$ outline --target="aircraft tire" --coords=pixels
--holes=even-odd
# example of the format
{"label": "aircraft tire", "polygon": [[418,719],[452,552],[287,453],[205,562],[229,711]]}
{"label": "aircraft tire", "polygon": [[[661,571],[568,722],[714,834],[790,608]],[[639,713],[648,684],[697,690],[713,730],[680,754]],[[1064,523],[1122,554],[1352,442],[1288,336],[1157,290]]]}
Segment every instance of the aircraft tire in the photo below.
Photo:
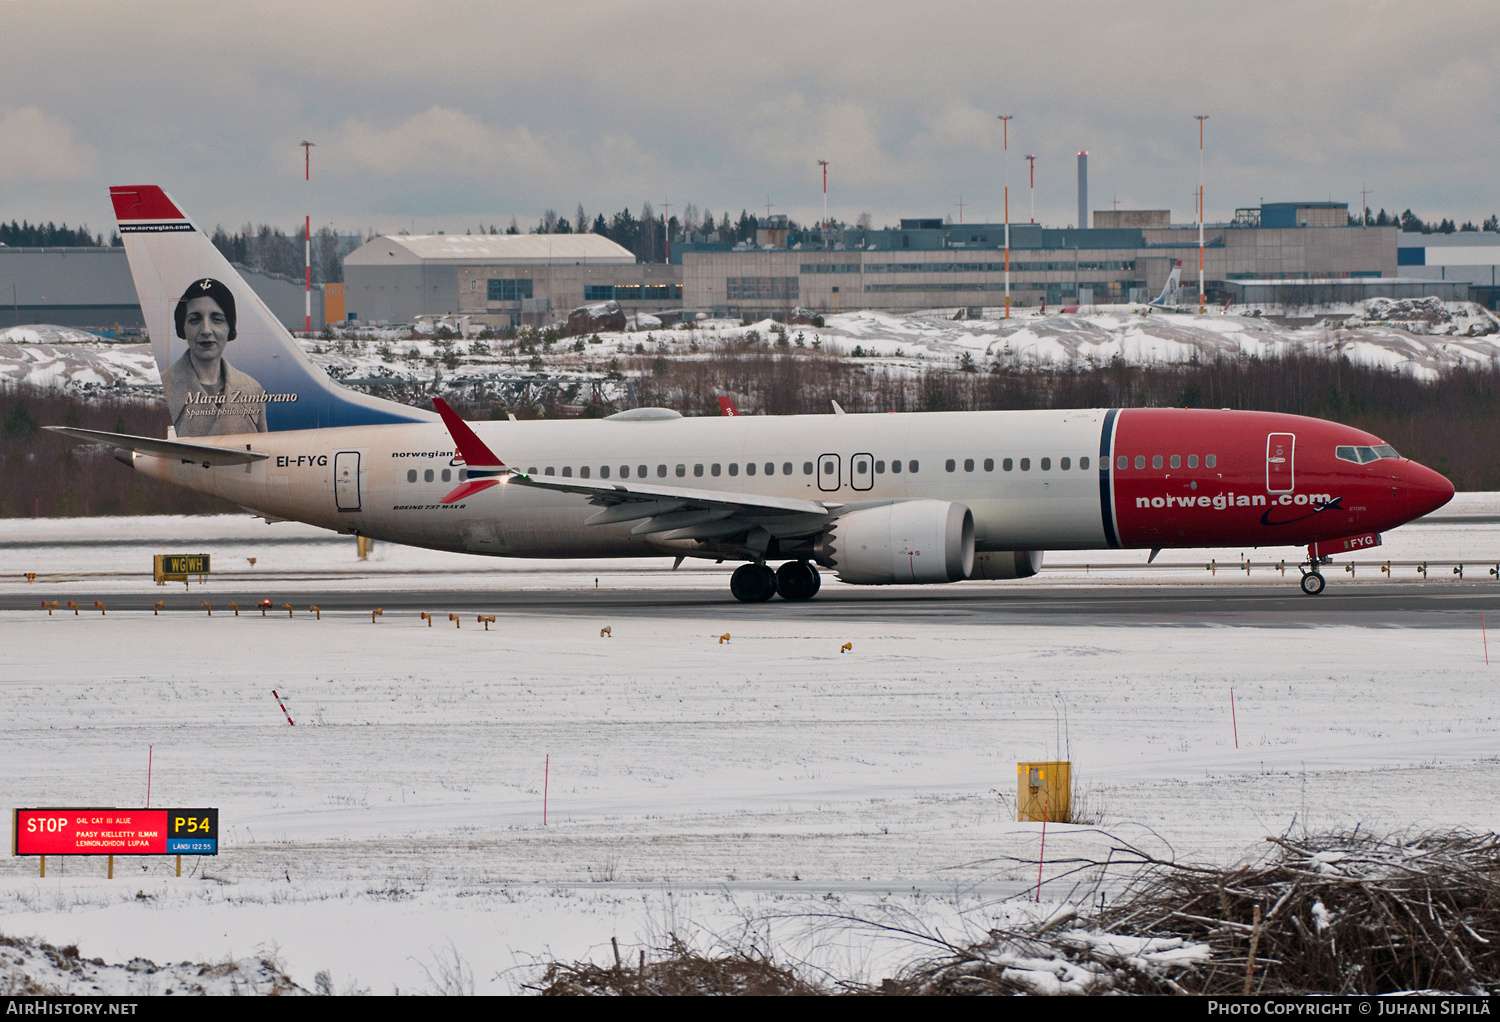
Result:
{"label": "aircraft tire", "polygon": [[1301,590],[1308,595],[1317,595],[1323,592],[1326,582],[1324,578],[1320,573],[1313,571],[1304,574],[1301,581]]}
{"label": "aircraft tire", "polygon": [[820,587],[821,580],[816,568],[806,561],[789,561],[782,565],[776,573],[776,591],[784,599],[791,601],[801,601],[809,599],[816,594]]}
{"label": "aircraft tire", "polygon": [[736,569],[732,575],[730,585],[732,595],[742,603],[765,602],[777,593],[776,574],[768,567],[762,564],[745,564]]}

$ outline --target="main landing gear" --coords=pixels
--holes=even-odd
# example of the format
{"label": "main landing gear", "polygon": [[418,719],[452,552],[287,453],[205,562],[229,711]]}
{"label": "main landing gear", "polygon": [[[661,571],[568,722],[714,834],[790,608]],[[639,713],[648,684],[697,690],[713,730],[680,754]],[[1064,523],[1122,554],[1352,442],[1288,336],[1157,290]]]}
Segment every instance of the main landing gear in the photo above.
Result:
{"label": "main landing gear", "polygon": [[785,600],[800,601],[809,599],[819,591],[821,580],[818,571],[807,561],[789,561],[774,571],[765,564],[745,564],[736,569],[731,577],[730,586],[732,594],[741,602],[764,602],[779,594]]}

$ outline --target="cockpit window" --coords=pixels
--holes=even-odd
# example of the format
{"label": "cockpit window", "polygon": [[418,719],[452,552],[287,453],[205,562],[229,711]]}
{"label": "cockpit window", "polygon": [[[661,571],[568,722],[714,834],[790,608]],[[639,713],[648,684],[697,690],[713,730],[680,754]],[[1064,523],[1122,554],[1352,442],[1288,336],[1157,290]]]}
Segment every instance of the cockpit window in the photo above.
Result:
{"label": "cockpit window", "polygon": [[1393,459],[1401,457],[1391,445],[1377,445],[1375,446],[1337,446],[1335,453],[1337,458],[1357,464],[1363,464],[1387,458]]}

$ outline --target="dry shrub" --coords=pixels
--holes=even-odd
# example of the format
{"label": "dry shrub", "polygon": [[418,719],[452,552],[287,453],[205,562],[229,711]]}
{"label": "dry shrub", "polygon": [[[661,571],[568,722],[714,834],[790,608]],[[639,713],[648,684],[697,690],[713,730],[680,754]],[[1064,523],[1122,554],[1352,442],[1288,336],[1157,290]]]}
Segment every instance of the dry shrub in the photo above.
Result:
{"label": "dry shrub", "polygon": [[931,933],[843,915],[821,918],[907,937],[938,951],[876,987],[847,982],[819,986],[775,965],[761,953],[737,951],[709,958],[675,943],[664,959],[631,967],[553,963],[534,989],[547,994],[669,995],[674,994],[811,994],[980,995],[986,994],[1367,995],[1411,992],[1492,995],[1500,993],[1500,836],[1459,831],[1381,837],[1355,831],[1273,838],[1274,851],[1258,862],[1228,868],[1186,866],[1152,858],[1131,847],[1115,847],[1106,862],[1074,862],[1073,875],[1108,879],[1127,869],[1125,893],[1114,906],[1087,918],[1066,903],[1051,913],[1004,912],[1012,921],[963,946]]}
{"label": "dry shrub", "polygon": [[1500,837],[1457,831],[1381,837],[1356,831],[1272,839],[1278,851],[1270,860],[1226,870],[1192,868],[1162,863],[1152,864],[1130,895],[1096,922],[1101,929],[1150,937],[1171,937],[1208,944],[1214,955],[1184,986],[1196,994],[1222,995],[1247,992],[1266,994],[1302,993],[1373,994],[1420,990],[1492,994],[1500,990]]}
{"label": "dry shrub", "polygon": [[648,961],[643,954],[638,965],[633,967],[622,964],[616,946],[616,965],[607,967],[587,962],[549,964],[538,983],[527,987],[547,996],[809,996],[827,992],[755,953],[739,950],[711,957],[689,949],[675,940],[662,958]]}

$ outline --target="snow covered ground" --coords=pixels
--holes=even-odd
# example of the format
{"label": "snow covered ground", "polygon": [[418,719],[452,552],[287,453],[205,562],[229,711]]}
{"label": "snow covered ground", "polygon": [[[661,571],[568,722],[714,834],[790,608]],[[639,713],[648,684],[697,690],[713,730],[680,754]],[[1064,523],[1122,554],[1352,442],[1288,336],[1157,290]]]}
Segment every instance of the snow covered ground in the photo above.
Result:
{"label": "snow covered ground", "polygon": [[[1039,827],[1014,822],[1016,762],[1071,757],[1093,826],[1049,826],[1047,877],[1122,840],[1179,859],[1230,862],[1291,825],[1500,829],[1500,689],[1485,662],[1477,623],[1378,614],[1342,623],[1189,623],[1167,617],[1106,624],[1082,614],[959,613],[893,600],[889,614],[758,616],[732,603],[682,608],[651,597],[653,590],[724,586],[724,569],[504,563],[377,545],[374,564],[359,564],[350,539],[242,518],[0,522],[0,586],[58,597],[108,586],[149,593],[149,554],[200,544],[224,564],[257,555],[242,571],[348,587],[422,586],[480,588],[610,587],[639,593],[643,609],[614,619],[533,607],[501,614],[492,629],[428,627],[413,614],[284,617],[0,612],[0,686],[8,711],[0,757],[8,806],[143,804],[149,746],[153,805],[218,805],[223,852],[173,873],[170,859],[117,860],[114,881],[100,859],[51,860],[42,880],[34,858],[0,858],[0,934],[37,937],[110,962],[225,962],[275,956],[304,989],[326,970],[335,989],[516,991],[548,956],[610,960],[612,935],[630,957],[675,933],[702,946],[752,940],[846,977],[880,978],[925,949],[845,920],[849,915],[957,935],[981,933],[1006,899],[1035,885]],[[1470,494],[1444,509],[1446,519],[1392,532],[1380,556],[1484,560],[1500,554],[1500,494]],[[1281,581],[1263,571],[1208,573],[1185,567],[1105,571],[1105,585],[1129,579],[1198,593]],[[1034,580],[973,587],[1000,596],[1008,585],[1100,585],[1079,565]],[[244,589],[249,575],[215,576],[193,593]],[[270,692],[275,688],[298,723],[290,728]],[[1067,879],[1046,888],[1057,899],[1071,893]],[[1329,586],[1366,584],[1374,569]]]}
{"label": "snow covered ground", "polygon": [[[1107,362],[1117,357],[1131,363],[1171,362],[1218,356],[1266,356],[1301,351],[1327,355],[1344,354],[1357,363],[1405,369],[1422,378],[1432,378],[1442,367],[1465,362],[1487,363],[1500,355],[1500,320],[1474,303],[1372,301],[1295,311],[1313,325],[1285,325],[1281,320],[1288,310],[1270,307],[1178,315],[1137,305],[1093,306],[1073,314],[1020,309],[1008,321],[989,308],[981,319],[952,319],[959,309],[900,315],[869,311],[829,315],[824,328],[787,326],[788,342],[875,360],[897,370],[918,370],[936,364],[951,366],[966,355],[982,364],[994,360],[1041,364]],[[753,334],[770,344],[777,324],[769,320],[746,326],[735,320],[707,320],[692,327],[596,334],[600,343],[573,350],[576,339],[562,339],[548,351],[538,348],[542,366],[496,342],[453,341],[454,366],[439,365],[447,349],[429,332],[414,338],[406,328],[341,331],[335,340],[303,339],[310,357],[336,377],[351,380],[432,383],[436,377],[454,386],[503,377],[532,376],[602,378],[611,359],[643,352],[685,358]],[[0,380],[92,392],[106,390],[150,394],[159,392],[159,377],[146,344],[114,344],[69,328],[41,326],[0,329]]]}

